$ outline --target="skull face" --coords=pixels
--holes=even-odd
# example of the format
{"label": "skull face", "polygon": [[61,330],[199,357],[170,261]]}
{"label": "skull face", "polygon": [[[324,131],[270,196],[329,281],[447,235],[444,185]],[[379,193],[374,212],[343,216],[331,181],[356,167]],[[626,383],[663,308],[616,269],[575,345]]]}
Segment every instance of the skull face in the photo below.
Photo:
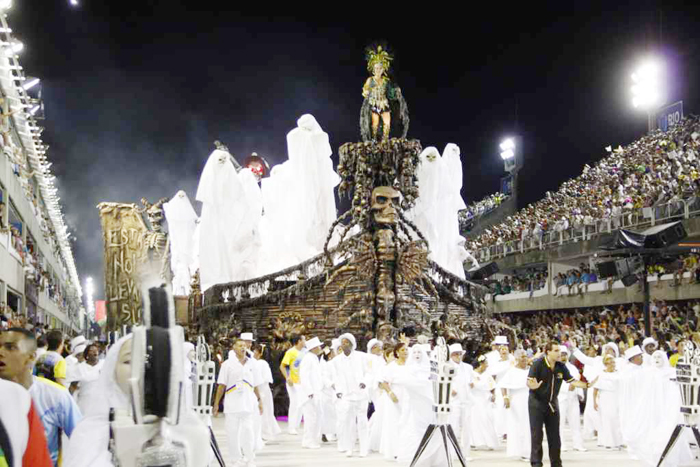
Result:
{"label": "skull face", "polygon": [[159,232],[162,230],[162,223],[164,219],[163,215],[163,211],[162,207],[157,204],[147,209],[147,216],[152,227],[154,231]]}
{"label": "skull face", "polygon": [[397,207],[400,202],[400,193],[392,187],[384,186],[374,188],[372,195],[372,200],[371,209],[373,214],[373,218],[376,223],[382,225],[390,224],[392,225],[397,223],[398,217]]}

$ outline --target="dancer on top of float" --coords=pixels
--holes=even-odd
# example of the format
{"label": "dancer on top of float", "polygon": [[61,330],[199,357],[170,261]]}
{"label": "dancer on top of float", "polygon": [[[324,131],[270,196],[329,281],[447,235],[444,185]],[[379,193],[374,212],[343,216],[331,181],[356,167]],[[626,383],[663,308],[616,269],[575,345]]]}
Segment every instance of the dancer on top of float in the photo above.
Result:
{"label": "dancer on top of float", "polygon": [[[401,137],[405,137],[408,124],[408,115],[405,102],[402,96],[400,88],[394,85],[388,75],[391,62],[393,58],[384,47],[379,46],[375,48],[369,47],[366,54],[368,71],[373,74],[364,83],[362,94],[365,99],[362,109],[361,126],[363,140],[388,140],[392,122],[392,112],[391,101],[397,102],[398,106],[397,110],[401,113],[399,120],[404,127]],[[366,118],[371,115],[371,131],[368,131]],[[381,116],[383,135],[378,137]]]}

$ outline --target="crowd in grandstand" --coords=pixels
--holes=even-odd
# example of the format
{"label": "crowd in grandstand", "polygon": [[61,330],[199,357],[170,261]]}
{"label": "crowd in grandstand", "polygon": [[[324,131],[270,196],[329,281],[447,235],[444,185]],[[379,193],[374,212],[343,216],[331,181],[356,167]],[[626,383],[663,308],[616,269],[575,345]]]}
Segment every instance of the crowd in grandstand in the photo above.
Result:
{"label": "crowd in grandstand", "polygon": [[700,186],[700,120],[696,117],[689,117],[666,133],[654,132],[623,148],[609,149],[609,155],[593,166],[585,165],[581,176],[565,182],[556,192],[548,192],[543,199],[521,210],[498,225],[491,227],[469,242],[469,248],[473,251],[478,249],[511,241],[530,240],[535,242],[548,232],[565,232],[569,236],[571,228],[584,234],[589,231],[599,222],[611,222],[613,228],[623,225],[623,217],[631,215],[634,209],[651,207],[675,201],[693,199]]}
{"label": "crowd in grandstand", "polygon": [[501,203],[509,197],[509,195],[499,192],[490,195],[481,200],[468,205],[466,209],[459,212],[460,224],[463,225],[477,218],[490,212],[501,205]]}

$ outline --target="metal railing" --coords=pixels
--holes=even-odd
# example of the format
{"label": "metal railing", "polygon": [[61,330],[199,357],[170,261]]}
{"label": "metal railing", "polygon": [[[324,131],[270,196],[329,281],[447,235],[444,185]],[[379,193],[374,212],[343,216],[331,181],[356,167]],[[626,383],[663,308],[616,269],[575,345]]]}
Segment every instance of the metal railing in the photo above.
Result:
{"label": "metal railing", "polygon": [[542,233],[538,236],[529,236],[520,240],[512,240],[479,249],[476,256],[479,262],[487,262],[502,258],[510,255],[523,253],[534,250],[544,250],[548,248],[591,239],[600,235],[609,233],[618,229],[645,229],[667,221],[686,219],[700,215],[700,198],[692,197],[651,207],[627,209],[618,215],[600,219],[595,219],[592,223],[571,227],[565,230],[552,230]]}

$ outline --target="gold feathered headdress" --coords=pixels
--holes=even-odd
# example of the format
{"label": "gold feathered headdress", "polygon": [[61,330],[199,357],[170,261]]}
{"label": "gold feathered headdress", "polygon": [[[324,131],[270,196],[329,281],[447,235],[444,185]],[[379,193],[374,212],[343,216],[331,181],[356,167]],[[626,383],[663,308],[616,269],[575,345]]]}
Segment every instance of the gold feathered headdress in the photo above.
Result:
{"label": "gold feathered headdress", "polygon": [[385,48],[380,45],[375,48],[373,47],[369,47],[366,52],[367,68],[370,72],[373,71],[375,65],[378,63],[382,65],[386,73],[389,69],[390,65],[393,58],[390,54]]}

